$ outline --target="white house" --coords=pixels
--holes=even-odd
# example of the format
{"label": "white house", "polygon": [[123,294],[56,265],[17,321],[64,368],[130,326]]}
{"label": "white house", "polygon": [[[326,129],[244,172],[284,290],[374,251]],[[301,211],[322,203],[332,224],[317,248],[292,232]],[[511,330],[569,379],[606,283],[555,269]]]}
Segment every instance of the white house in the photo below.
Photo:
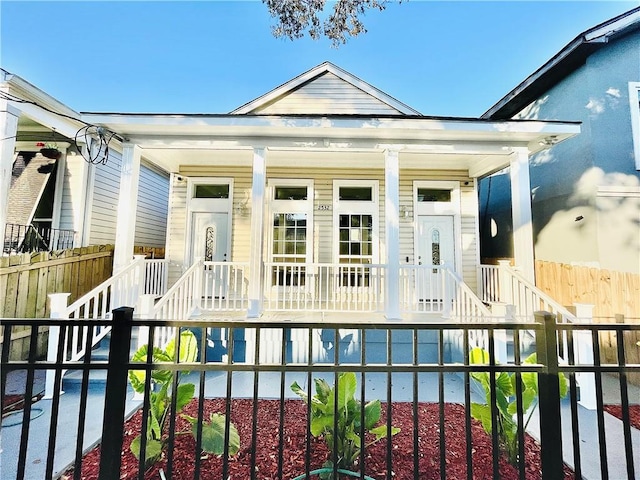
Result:
{"label": "white house", "polygon": [[[121,191],[125,199],[131,199],[129,192],[121,189],[120,183],[123,146],[117,136],[110,140],[108,153],[98,150],[99,138],[95,129],[89,129],[81,114],[71,109],[16,75],[0,70],[1,152],[0,187],[0,230],[5,238],[6,253],[21,247],[26,226],[33,225],[41,232],[50,249],[55,249],[116,243],[116,215]],[[148,162],[142,161],[140,172],[134,239],[136,245],[151,247],[163,247],[165,242],[169,184],[167,172]],[[42,147],[53,143],[59,152],[56,158],[47,158],[40,153]]]}
{"label": "white house", "polygon": [[[137,195],[140,190],[139,172],[144,162],[171,173],[166,247],[170,281],[203,293],[190,294],[203,309],[238,310],[254,317],[266,311],[329,312],[382,312],[389,318],[430,311],[446,311],[451,282],[468,297],[479,287],[478,179],[511,165],[515,258],[526,278],[533,279],[533,253],[528,165],[530,156],[581,131],[578,123],[427,117],[335,65],[325,62],[227,114],[143,114],[109,113],[83,114],[81,120],[117,133],[123,140],[121,191]],[[137,224],[131,202],[122,195],[117,221],[116,264],[125,265],[130,259]],[[189,267],[202,258],[207,275],[195,275]],[[478,299],[468,301],[483,308]]]}

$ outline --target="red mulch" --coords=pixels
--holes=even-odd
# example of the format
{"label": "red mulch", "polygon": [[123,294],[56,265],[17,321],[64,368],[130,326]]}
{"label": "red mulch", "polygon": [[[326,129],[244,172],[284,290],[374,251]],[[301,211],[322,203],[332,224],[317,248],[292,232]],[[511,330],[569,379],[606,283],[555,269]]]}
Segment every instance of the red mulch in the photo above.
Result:
{"label": "red mulch", "polygon": [[[3,397],[2,404],[2,414],[3,416],[14,411],[23,409],[25,401],[24,394],[8,394]],[[32,403],[39,401],[44,395],[44,393],[40,393],[32,397]]]}
{"label": "red mulch", "polygon": [[[629,405],[629,410],[630,424],[632,427],[640,430],[640,405]],[[610,414],[621,420],[622,420],[622,410],[621,405],[604,405],[604,410]]]}
{"label": "red mulch", "polygon": [[[392,424],[402,430],[392,439],[392,468],[395,480],[415,479],[427,480],[440,478],[439,417],[439,404],[420,403],[418,412],[419,444],[419,474],[414,476],[413,457],[413,412],[411,403],[398,402],[392,405]],[[278,460],[280,405],[278,400],[259,400],[257,423],[257,442],[255,454],[256,478],[262,480],[278,479]],[[301,400],[285,400],[282,479],[290,479],[305,472],[306,406]],[[457,404],[445,404],[446,477],[454,479],[466,478],[467,471],[464,406]],[[239,453],[228,460],[229,480],[245,480],[251,478],[252,399],[234,399],[231,405],[231,419],[239,431],[241,445]],[[472,420],[473,478],[487,479],[493,476],[491,439],[484,431],[480,423]],[[180,435],[175,438],[173,478],[181,480],[193,478],[195,459],[195,441],[191,435]],[[138,462],[129,450],[129,445],[140,429],[141,415],[139,410],[126,424],[121,473],[121,480],[137,478]],[[376,479],[386,478],[386,438],[366,449],[365,473]],[[525,443],[526,479],[540,479],[540,447],[534,440],[527,435]],[[222,479],[222,461],[220,457],[203,454],[199,480]],[[87,453],[82,464],[82,480],[98,479],[99,447]],[[311,438],[311,470],[321,467],[330,454],[322,439]],[[518,471],[500,457],[500,479],[518,479]],[[205,400],[205,419],[212,412],[224,412],[224,399]],[[166,470],[166,457],[146,472],[145,479],[159,479],[159,468]],[[197,417],[197,403],[194,399],[184,412]],[[187,431],[190,425],[180,418],[177,422],[177,431]],[[565,466],[565,479],[573,479],[573,473]],[[383,403],[383,423],[386,407]]]}

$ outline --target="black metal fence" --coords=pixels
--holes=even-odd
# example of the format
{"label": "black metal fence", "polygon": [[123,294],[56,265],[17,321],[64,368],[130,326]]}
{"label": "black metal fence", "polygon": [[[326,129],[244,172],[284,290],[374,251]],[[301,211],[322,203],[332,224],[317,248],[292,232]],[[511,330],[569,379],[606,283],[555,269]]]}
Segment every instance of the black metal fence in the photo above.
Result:
{"label": "black metal fence", "polygon": [[[97,352],[78,363],[46,362],[30,356],[27,362],[10,360],[7,342],[2,344],[1,379],[3,410],[10,393],[12,376],[24,375],[20,422],[13,422],[15,411],[3,418],[2,478],[57,478],[66,471],[67,478],[172,478],[176,479],[235,478],[353,478],[382,480],[443,478],[634,478],[639,470],[640,432],[631,426],[630,405],[640,402],[627,382],[627,373],[640,371],[640,365],[628,363],[623,339],[640,325],[556,324],[553,315],[539,313],[536,323],[440,323],[322,324],[305,322],[197,321],[170,322],[132,319],[132,308],[115,309],[108,358],[96,360]],[[91,330],[105,321],[3,319],[3,339],[17,326],[32,325],[33,353],[39,327],[60,326],[60,360],[68,326],[81,325]],[[174,350],[150,356],[141,364],[129,360],[141,334],[152,344],[167,327],[174,327]],[[597,410],[589,411],[579,405],[578,373],[594,376]],[[599,358],[600,335],[612,331],[618,340],[618,363],[602,365]],[[593,342],[593,363],[576,363],[574,334],[587,331]],[[67,391],[49,400],[38,400],[39,381],[42,371],[53,370],[55,391]],[[508,359],[500,363],[495,359],[505,334],[509,338]],[[184,352],[193,340],[184,330],[194,331],[199,354],[193,359]],[[314,401],[301,402],[297,385],[312,398],[315,384],[321,385]],[[621,421],[604,412],[613,395]],[[558,364],[558,337],[564,340],[566,364]],[[530,421],[527,407],[534,392],[539,408]],[[68,386],[64,370],[78,373],[78,386]],[[483,348],[487,356],[478,364],[476,346]],[[560,376],[567,380],[568,392],[563,400]],[[131,379],[144,394],[135,398]],[[233,425],[237,430],[240,444],[236,453]],[[371,423],[379,412],[381,429]],[[223,414],[215,423],[211,412]],[[106,382],[95,377],[106,372]]]}
{"label": "black metal fence", "polygon": [[3,253],[7,254],[16,253],[24,253],[61,250],[73,248],[75,235],[74,230],[60,229],[56,229],[45,226],[24,225],[8,223],[5,227],[3,246]]}

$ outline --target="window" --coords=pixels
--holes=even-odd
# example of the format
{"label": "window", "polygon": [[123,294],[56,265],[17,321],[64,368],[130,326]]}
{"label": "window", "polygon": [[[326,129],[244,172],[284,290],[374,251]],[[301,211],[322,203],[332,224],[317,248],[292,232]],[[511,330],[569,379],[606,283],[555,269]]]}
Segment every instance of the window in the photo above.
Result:
{"label": "window", "polygon": [[372,187],[339,187],[339,201],[372,201],[373,198]]}
{"label": "window", "polygon": [[229,199],[229,184],[196,184],[194,190],[194,198],[223,199]]}
{"label": "window", "polygon": [[360,214],[341,214],[339,217],[339,263],[371,264],[373,257],[373,216]]}
{"label": "window", "polygon": [[635,160],[635,165],[637,170],[640,170],[640,82],[629,82],[629,92],[630,112],[632,128],[633,144]]}
{"label": "window", "polygon": [[270,180],[271,193],[270,198],[271,219],[270,230],[271,241],[270,256],[272,262],[279,265],[274,265],[271,270],[272,286],[304,286],[306,282],[306,268],[304,264],[311,261],[312,257],[310,232],[313,215],[313,185],[311,181],[289,180]]}
{"label": "window", "polygon": [[307,200],[308,190],[306,186],[301,187],[297,186],[288,187],[284,186],[278,186],[274,188],[274,200]]}
{"label": "window", "polygon": [[[282,213],[276,213],[273,217],[273,244],[272,248],[273,252],[272,258],[275,263],[302,263],[306,262],[307,246],[307,214],[303,213],[288,214]],[[276,285],[305,285],[305,266],[286,266],[277,266],[273,268],[273,283]]]}
{"label": "window", "polygon": [[423,188],[417,188],[417,202],[451,202],[451,190],[447,189]]}
{"label": "window", "polygon": [[378,253],[377,242],[378,234],[377,230],[379,210],[378,201],[378,182],[367,180],[335,180],[334,185],[334,223],[336,230],[335,237],[335,262],[349,266],[341,267],[339,277],[340,286],[370,286],[370,268],[366,266],[374,264],[378,262]]}

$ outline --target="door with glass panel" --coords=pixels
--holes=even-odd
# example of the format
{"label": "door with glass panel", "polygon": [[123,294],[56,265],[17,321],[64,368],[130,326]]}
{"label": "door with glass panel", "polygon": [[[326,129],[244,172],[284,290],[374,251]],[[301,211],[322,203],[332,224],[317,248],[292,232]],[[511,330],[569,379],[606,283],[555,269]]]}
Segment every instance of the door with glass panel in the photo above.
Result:
{"label": "door with glass panel", "polygon": [[[228,213],[193,212],[192,217],[192,244],[193,260],[201,258],[206,262],[226,262],[228,255]],[[228,272],[224,265],[216,264],[204,264],[203,287],[203,299],[222,299],[227,296],[228,284]]]}
{"label": "door with glass panel", "polygon": [[443,269],[437,267],[446,264],[449,268],[453,268],[455,260],[454,243],[454,225],[453,216],[425,216],[418,216],[418,264],[432,267],[419,269],[416,276],[416,291],[419,303],[424,308],[437,306],[433,302],[441,302],[445,295],[445,277]]}
{"label": "door with glass panel", "polygon": [[341,310],[374,311],[380,308],[382,300],[381,292],[382,284],[381,269],[376,265],[377,257],[376,238],[378,206],[377,199],[377,181],[348,181],[334,182],[334,201],[337,211],[334,217],[337,227],[337,245],[336,258],[338,264],[335,269],[334,280],[336,287],[336,309]]}
{"label": "door with glass panel", "polygon": [[313,287],[311,275],[307,264],[312,261],[311,242],[310,234],[311,228],[313,205],[311,193],[313,188],[305,181],[299,182],[272,181],[270,210],[271,208],[270,235],[271,240],[270,257],[270,266],[268,272],[271,288],[269,294],[270,308],[293,310],[303,309]]}

